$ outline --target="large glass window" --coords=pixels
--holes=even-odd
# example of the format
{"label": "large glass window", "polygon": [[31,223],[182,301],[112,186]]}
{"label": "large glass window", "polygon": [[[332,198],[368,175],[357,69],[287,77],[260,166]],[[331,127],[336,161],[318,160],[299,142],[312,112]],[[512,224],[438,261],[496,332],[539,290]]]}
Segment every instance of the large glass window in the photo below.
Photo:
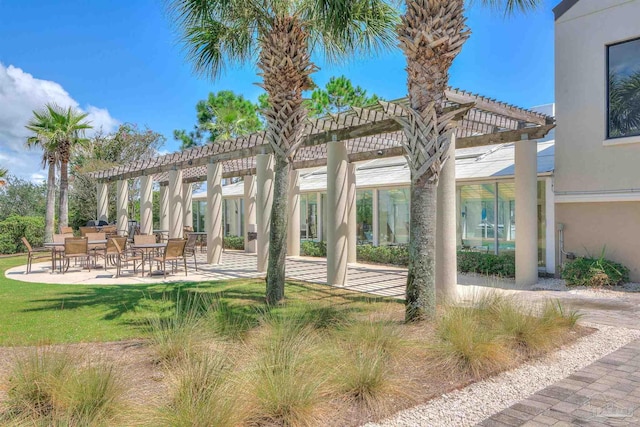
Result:
{"label": "large glass window", "polygon": [[640,39],[629,41],[608,46],[608,133],[608,138],[626,137],[640,135]]}
{"label": "large glass window", "polygon": [[300,194],[300,235],[301,239],[316,240],[318,236],[318,228],[317,223],[318,219],[317,204],[317,194],[315,193]]}
{"label": "large glass window", "polygon": [[409,242],[410,219],[410,207],[409,202],[410,198],[409,189],[394,189],[392,190],[379,190],[378,195],[379,241],[380,245],[399,244],[404,244]]}
{"label": "large glass window", "polygon": [[[515,196],[515,183],[511,182],[486,184],[466,185],[458,187],[459,221],[458,225],[459,241],[462,249],[467,250],[496,253],[514,252],[516,248]],[[538,245],[538,266],[545,266],[546,236],[546,218],[545,181],[538,181],[537,191]]]}
{"label": "large glass window", "polygon": [[373,243],[373,190],[358,190],[356,194],[356,212],[357,234],[357,238],[358,244]]}

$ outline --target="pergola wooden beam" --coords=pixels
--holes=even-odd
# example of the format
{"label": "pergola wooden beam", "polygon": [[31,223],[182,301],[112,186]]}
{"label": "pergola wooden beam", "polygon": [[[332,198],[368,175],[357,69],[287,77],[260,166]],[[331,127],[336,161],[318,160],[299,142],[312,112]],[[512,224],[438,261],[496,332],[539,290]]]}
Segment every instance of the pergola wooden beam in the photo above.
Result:
{"label": "pergola wooden beam", "polygon": [[[456,149],[469,148],[514,142],[515,143],[523,139],[530,140],[543,139],[556,125],[546,125],[544,126],[525,128],[520,130],[506,131],[456,139]],[[349,155],[349,162],[357,162],[373,160],[380,158],[399,157],[405,155],[405,149],[401,146],[372,151],[353,153]],[[326,157],[316,159],[294,162],[293,167],[296,169],[303,169],[326,166],[327,162]],[[255,168],[248,168],[240,170],[223,173],[223,178],[231,178],[255,174]],[[206,173],[201,175],[187,178],[182,181],[185,183],[193,183],[206,181],[207,177]],[[160,185],[165,185],[166,181],[162,181]],[[526,139],[522,137],[526,135]]]}

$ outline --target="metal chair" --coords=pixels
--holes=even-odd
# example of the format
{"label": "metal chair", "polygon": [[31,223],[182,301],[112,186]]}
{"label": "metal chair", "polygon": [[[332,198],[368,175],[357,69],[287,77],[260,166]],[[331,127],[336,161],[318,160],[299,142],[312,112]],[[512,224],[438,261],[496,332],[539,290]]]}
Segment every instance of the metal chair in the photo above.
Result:
{"label": "metal chair", "polygon": [[60,234],[69,234],[73,235],[73,231],[72,227],[67,226],[65,227],[60,227]]}
{"label": "metal chair", "polygon": [[79,227],[79,230],[82,237],[86,236],[87,233],[94,233],[98,232],[97,227],[93,226],[86,226],[82,227]]}
{"label": "metal chair", "polygon": [[39,248],[33,249],[27,240],[26,237],[22,237],[21,239],[28,252],[27,267],[26,274],[30,274],[33,260],[44,259],[49,258],[50,260],[53,255],[52,251],[46,248]]}
{"label": "metal chair", "polygon": [[194,234],[189,234],[186,242],[185,249],[185,257],[188,256],[193,256],[194,261],[195,269],[197,272],[196,248],[196,244],[198,239],[198,235]]}
{"label": "metal chair", "polygon": [[[88,248],[89,252],[93,254],[94,264],[97,260],[98,252],[101,252],[106,260],[106,244],[97,244],[88,244]],[[106,240],[106,234],[101,232],[95,233],[87,233],[85,237],[90,241]]]}
{"label": "metal chair", "polygon": [[89,270],[90,271],[88,241],[86,237],[82,237],[78,238],[74,237],[67,237],[64,241],[64,251],[63,258],[66,262],[66,266],[63,270],[63,274],[68,270],[70,263],[70,258],[77,259],[84,259]]}
{"label": "metal chair", "polygon": [[[128,267],[128,262],[132,260],[133,264],[134,274],[137,274],[136,261],[144,262],[142,256],[130,256],[126,253],[125,246],[127,242],[126,237],[110,237],[107,242],[107,247],[106,251],[107,255],[111,254],[115,260],[116,270],[116,278],[120,277],[122,266],[125,263]],[[105,270],[106,268],[106,261],[105,263]]]}
{"label": "metal chair", "polygon": [[183,239],[169,239],[169,240],[162,256],[154,257],[154,261],[161,263],[163,270],[165,279],[167,274],[166,266],[166,262],[168,261],[172,262],[172,273],[175,272],[177,267],[173,264],[182,259],[184,263],[185,275],[187,277],[187,263],[185,255],[185,248],[187,241]]}

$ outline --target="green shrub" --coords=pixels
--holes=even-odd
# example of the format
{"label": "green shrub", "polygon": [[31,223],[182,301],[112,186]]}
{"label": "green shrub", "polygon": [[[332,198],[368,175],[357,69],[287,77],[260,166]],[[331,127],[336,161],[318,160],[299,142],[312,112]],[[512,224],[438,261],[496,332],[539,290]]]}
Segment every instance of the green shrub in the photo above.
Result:
{"label": "green shrub", "polygon": [[600,258],[584,257],[579,257],[573,261],[565,265],[562,272],[562,278],[565,279],[568,285],[597,287],[602,286],[615,286],[629,281],[629,269],[621,264],[603,258],[604,252]]}
{"label": "green shrub", "polygon": [[507,253],[498,255],[479,252],[462,251],[457,254],[458,271],[465,273],[469,272],[502,277],[515,277],[515,254],[511,253]]}
{"label": "green shrub", "polygon": [[44,219],[41,217],[25,217],[13,215],[0,222],[0,253],[5,254],[11,254],[27,251],[21,241],[21,237],[26,237],[32,247],[38,247],[43,245],[44,237]]}
{"label": "green shrub", "polygon": [[327,253],[326,248],[326,242],[322,241],[318,242],[305,240],[301,242],[301,256],[320,257],[326,257]]}
{"label": "green shrub", "polygon": [[226,236],[223,240],[223,244],[225,249],[238,250],[244,250],[244,237],[242,236]]}
{"label": "green shrub", "polygon": [[408,246],[404,245],[394,246],[384,246],[360,245],[357,248],[357,258],[358,262],[385,264],[404,266],[408,266],[409,259]]}

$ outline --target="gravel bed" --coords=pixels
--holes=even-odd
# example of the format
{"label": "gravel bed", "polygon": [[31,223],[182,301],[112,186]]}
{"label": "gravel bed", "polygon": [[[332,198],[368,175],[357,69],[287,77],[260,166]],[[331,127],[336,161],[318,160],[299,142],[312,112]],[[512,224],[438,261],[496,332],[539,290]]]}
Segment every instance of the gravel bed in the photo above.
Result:
{"label": "gravel bed", "polygon": [[567,347],[523,366],[434,399],[425,404],[400,412],[378,424],[369,422],[365,427],[384,426],[416,426],[420,425],[439,426],[472,426],[524,399],[538,391],[566,377],[634,340],[640,338],[640,331],[614,327],[586,324],[599,330],[588,336],[584,337]]}

